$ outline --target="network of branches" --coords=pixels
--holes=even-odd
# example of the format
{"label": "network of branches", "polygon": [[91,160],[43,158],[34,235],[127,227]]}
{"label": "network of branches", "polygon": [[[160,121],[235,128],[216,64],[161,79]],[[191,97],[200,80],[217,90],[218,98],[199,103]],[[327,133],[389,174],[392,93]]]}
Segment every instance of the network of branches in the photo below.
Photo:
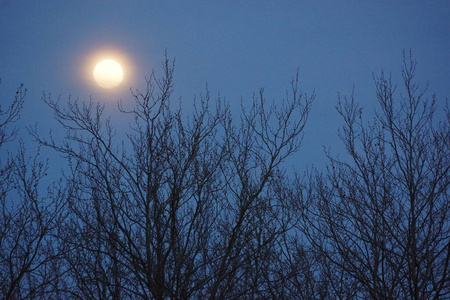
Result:
{"label": "network of branches", "polygon": [[[405,53],[402,68],[402,83],[398,87],[383,73],[374,77],[378,107],[373,119],[368,122],[354,95],[338,98],[337,112],[343,120],[339,134],[347,152],[336,156],[326,152],[327,167],[322,170],[313,169],[300,176],[286,171],[286,159],[301,159],[300,148],[305,127],[315,96],[300,91],[298,72],[283,98],[269,103],[262,89],[254,95],[250,106],[242,105],[240,116],[233,115],[228,103],[221,99],[212,100],[208,92],[194,102],[192,113],[185,114],[171,102],[174,66],[166,57],[163,63],[163,76],[151,75],[144,90],[131,92],[132,101],[119,102],[118,110],[130,119],[126,134],[117,133],[111,120],[106,117],[101,103],[44,96],[44,101],[53,112],[64,138],[40,132],[37,127],[27,129],[38,150],[31,154],[16,127],[27,91],[21,86],[8,107],[0,107],[0,269],[0,297],[4,299],[413,299],[450,299],[450,204],[449,197],[450,139],[448,106],[443,118],[435,119],[438,100],[415,82],[416,62]],[[50,162],[41,159],[43,150],[61,156],[66,163],[50,185],[47,175]],[[19,144],[12,150],[5,150],[8,143]]]}

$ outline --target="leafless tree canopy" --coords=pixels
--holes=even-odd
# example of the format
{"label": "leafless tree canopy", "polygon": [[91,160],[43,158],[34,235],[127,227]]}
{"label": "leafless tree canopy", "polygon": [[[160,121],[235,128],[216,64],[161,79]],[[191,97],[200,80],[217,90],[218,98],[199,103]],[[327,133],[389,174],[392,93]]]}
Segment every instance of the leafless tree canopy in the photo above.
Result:
{"label": "leafless tree canopy", "polygon": [[266,102],[262,89],[254,98],[250,109],[243,106],[239,122],[233,120],[227,103],[220,100],[212,101],[208,92],[196,102],[192,114],[186,117],[171,102],[173,67],[166,59],[162,80],[152,75],[144,92],[133,92],[134,104],[132,108],[120,102],[120,111],[131,116],[133,121],[126,139],[119,139],[109,121],[102,118],[103,106],[92,103],[68,102],[65,107],[49,98],[44,100],[54,110],[56,118],[67,132],[66,140],[61,143],[51,138],[45,139],[34,133],[41,144],[52,148],[67,157],[70,164],[70,174],[66,178],[68,186],[67,217],[60,227],[58,241],[62,250],[60,258],[60,272],[68,279],[55,287],[58,293],[86,299],[113,298],[177,299],[198,298],[222,299],[245,298],[254,296],[279,298],[288,292],[280,288],[292,275],[285,272],[280,264],[286,247],[287,232],[293,228],[292,212],[288,208],[283,190],[284,182],[283,161],[299,149],[302,134],[314,97],[301,94],[298,89],[298,77],[293,80],[291,90],[277,105]]}
{"label": "leafless tree canopy", "polygon": [[325,271],[328,275],[328,280],[338,282],[333,288],[341,298],[406,299],[444,299],[450,297],[450,278],[449,183],[450,153],[449,114],[447,109],[446,120],[438,122],[433,119],[436,108],[436,100],[433,94],[430,100],[425,97],[426,88],[422,91],[414,81],[416,65],[412,58],[405,55],[402,71],[403,87],[400,91],[383,73],[375,79],[376,93],[380,108],[371,122],[363,118],[362,110],[352,97],[339,102],[337,109],[344,121],[340,134],[350,159],[340,159],[329,156],[330,162],[326,171],[315,175],[309,188],[309,198],[304,207],[302,230],[315,250],[325,258]]}
{"label": "leafless tree canopy", "polygon": [[[64,139],[38,133],[36,127],[29,130],[39,145],[64,157],[67,162],[60,179],[46,188],[41,181],[47,174],[47,163],[41,159],[38,151],[30,156],[21,141],[16,152],[2,155],[0,169],[0,296],[6,299],[373,299],[442,299],[450,296],[449,267],[450,246],[449,227],[449,112],[446,120],[435,122],[436,99],[428,100],[413,80],[416,64],[405,56],[403,71],[404,89],[399,93],[391,81],[382,74],[374,79],[380,107],[373,121],[367,122],[353,97],[340,101],[337,108],[344,121],[340,134],[349,155],[340,159],[330,156],[327,170],[308,173],[304,178],[292,177],[285,169],[285,161],[300,149],[305,126],[315,95],[300,92],[297,74],[283,99],[270,103],[261,88],[249,105],[242,104],[239,118],[231,114],[229,104],[221,99],[212,100],[208,91],[194,102],[192,113],[186,114],[171,101],[174,68],[168,59],[163,62],[163,76],[151,75],[144,90],[130,93],[134,101],[119,103],[119,109],[131,122],[126,134],[116,132],[112,121],[104,116],[104,106],[93,101],[56,100],[47,95],[43,97],[65,133]],[[0,147],[18,135],[12,125],[18,118],[25,94],[20,87],[11,108],[0,110]]]}
{"label": "leafless tree canopy", "polygon": [[56,183],[46,191],[40,188],[40,181],[46,174],[46,164],[39,159],[39,152],[29,155],[25,151],[24,144],[19,140],[17,152],[5,151],[5,144],[14,141],[17,136],[17,129],[13,125],[19,118],[20,111],[23,105],[26,91],[21,85],[17,90],[15,97],[8,108],[0,107],[0,148],[2,152],[0,159],[0,294],[2,298],[9,299],[37,298],[44,297],[56,275],[53,271],[53,260],[56,254],[53,244],[54,240],[51,236],[56,232],[57,219],[60,215],[62,207],[61,191]]}

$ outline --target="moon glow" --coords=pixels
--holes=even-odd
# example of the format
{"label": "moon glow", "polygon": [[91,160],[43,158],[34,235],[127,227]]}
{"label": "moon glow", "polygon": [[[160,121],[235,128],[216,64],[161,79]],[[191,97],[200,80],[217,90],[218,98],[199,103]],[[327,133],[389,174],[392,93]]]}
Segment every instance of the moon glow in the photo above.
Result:
{"label": "moon glow", "polygon": [[100,87],[108,89],[113,88],[117,86],[122,82],[123,78],[123,70],[120,64],[115,61],[110,59],[105,59],[107,60],[103,60],[96,65],[94,69],[93,74],[95,80]]}

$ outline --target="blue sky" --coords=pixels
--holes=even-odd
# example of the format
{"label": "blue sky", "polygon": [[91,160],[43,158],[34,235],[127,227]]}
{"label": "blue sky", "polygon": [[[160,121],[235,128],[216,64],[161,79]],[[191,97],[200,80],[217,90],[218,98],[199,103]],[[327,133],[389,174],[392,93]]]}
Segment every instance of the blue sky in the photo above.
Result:
{"label": "blue sky", "polygon": [[[238,115],[240,101],[250,101],[253,93],[264,86],[268,100],[277,100],[283,97],[293,75],[299,69],[301,89],[309,95],[314,89],[317,95],[306,130],[302,149],[295,159],[302,166],[313,164],[320,166],[324,161],[322,146],[327,145],[340,152],[337,129],[342,123],[336,111],[337,93],[350,94],[354,86],[356,98],[367,111],[371,112],[376,105],[375,89],[371,73],[377,74],[383,69],[399,83],[402,51],[412,49],[414,57],[418,62],[417,81],[424,85],[429,82],[429,92],[436,92],[441,109],[450,92],[450,2],[446,1],[114,1],[43,1],[0,0],[0,100],[2,105],[12,100],[16,87],[23,83],[28,90],[20,127],[37,123],[43,128],[51,127],[51,112],[41,99],[44,91],[66,99],[69,94],[83,100],[92,96],[94,100],[104,102],[112,110],[118,100],[131,101],[129,88],[144,89],[144,77],[150,75],[152,69],[159,71],[166,49],[169,57],[176,59],[174,100],[182,97],[183,108],[192,107],[194,96],[204,92],[207,83],[212,97],[220,93],[232,106]],[[90,70],[90,58],[106,49],[117,53],[127,61],[125,71],[126,80],[122,86],[111,91],[106,91],[96,87],[91,78],[86,78],[86,69]],[[19,133],[25,140],[30,139],[23,127]],[[127,127],[119,117],[116,126]]]}

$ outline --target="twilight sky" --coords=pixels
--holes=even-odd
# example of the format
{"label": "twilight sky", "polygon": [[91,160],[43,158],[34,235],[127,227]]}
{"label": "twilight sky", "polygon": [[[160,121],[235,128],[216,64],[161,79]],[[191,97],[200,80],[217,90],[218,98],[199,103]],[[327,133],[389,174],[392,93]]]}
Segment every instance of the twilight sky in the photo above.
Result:
{"label": "twilight sky", "polygon": [[[191,1],[120,1],[0,0],[0,102],[3,106],[13,99],[15,89],[23,82],[28,91],[20,125],[20,135],[25,140],[31,140],[23,126],[37,124],[45,130],[52,126],[50,109],[41,100],[44,91],[55,96],[61,95],[61,101],[66,101],[68,96],[88,100],[91,94],[94,100],[105,103],[114,123],[120,127],[129,126],[113,110],[118,100],[131,101],[129,88],[144,90],[144,79],[154,69],[158,74],[166,49],[169,57],[176,59],[174,97],[175,102],[181,96],[183,107],[188,113],[195,95],[203,94],[207,83],[212,97],[219,94],[233,105],[237,117],[240,101],[249,102],[253,93],[264,86],[268,100],[283,98],[298,67],[301,89],[309,94],[315,89],[317,96],[308,123],[302,148],[296,158],[302,166],[314,164],[319,166],[325,161],[321,146],[326,145],[339,152],[337,129],[342,123],[335,109],[338,93],[349,95],[354,87],[356,98],[368,113],[372,112],[376,102],[372,73],[379,74],[383,68],[399,84],[403,49],[412,49],[414,57],[418,62],[417,81],[423,85],[429,82],[429,91],[437,94],[440,109],[450,94],[450,2],[444,1]],[[121,86],[112,90],[104,90],[96,86],[90,75],[97,56],[106,52],[114,53],[124,65],[125,81]]]}

